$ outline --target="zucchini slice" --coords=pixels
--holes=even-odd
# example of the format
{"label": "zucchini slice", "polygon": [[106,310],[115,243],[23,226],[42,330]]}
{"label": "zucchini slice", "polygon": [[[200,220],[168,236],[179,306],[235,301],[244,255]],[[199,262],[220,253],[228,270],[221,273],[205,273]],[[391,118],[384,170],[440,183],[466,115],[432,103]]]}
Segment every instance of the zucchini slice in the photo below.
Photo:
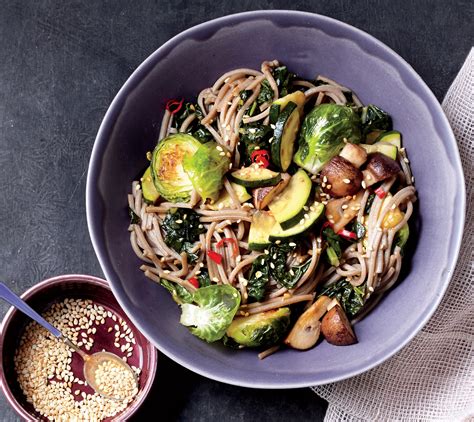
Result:
{"label": "zucchini slice", "polygon": [[379,152],[395,160],[397,159],[398,148],[394,145],[388,143],[382,142],[378,142],[376,143],[371,145],[365,144],[359,144],[359,146],[365,149],[368,155],[369,154]]}
{"label": "zucchini slice", "polygon": [[398,131],[394,130],[387,132],[383,133],[376,139],[376,143],[381,142],[388,144],[394,145],[398,148],[402,148],[402,134]]}
{"label": "zucchini slice", "polygon": [[144,173],[140,180],[142,189],[143,197],[146,202],[150,204],[154,204],[160,196],[158,192],[155,187],[152,176],[151,171],[151,167],[149,166]]}
{"label": "zucchini slice", "polygon": [[283,171],[286,171],[291,163],[293,158],[294,146],[296,138],[300,125],[300,113],[295,103],[290,102],[280,114],[275,125],[274,134],[271,146],[271,155],[272,163]]}
{"label": "zucchini slice", "polygon": [[[209,208],[213,210],[218,210],[226,208],[232,208],[233,202],[229,194],[225,188],[223,188],[221,193],[217,201],[212,204],[209,204]],[[252,196],[248,193],[246,188],[240,185],[231,182],[231,185],[240,203],[243,203],[252,198]]]}
{"label": "zucchini slice", "polygon": [[301,219],[306,211],[304,209],[309,200],[312,189],[312,184],[311,180],[307,174],[303,169],[299,169],[291,178],[288,185],[274,200],[270,202],[268,206],[276,220],[280,224],[283,229],[287,229],[297,224]]}
{"label": "zucchini slice", "polygon": [[[276,100],[273,102],[272,106],[279,106],[278,113],[284,109],[290,102],[292,102],[297,105],[297,106],[300,111],[301,117],[303,116],[303,110],[306,100],[304,93],[300,91],[296,91]],[[271,114],[271,108],[270,111]],[[276,118],[275,121],[276,123]]]}
{"label": "zucchini slice", "polygon": [[274,226],[279,226],[275,219],[269,212],[262,211],[258,211],[252,216],[252,221],[250,226],[248,244],[250,250],[262,250],[266,248],[270,243],[269,236],[271,232],[279,229]]}
{"label": "zucchini slice", "polygon": [[310,207],[298,224],[286,230],[282,229],[282,226],[276,225],[272,231],[269,236],[270,241],[283,240],[294,237],[298,236],[305,233],[313,227],[317,223],[324,212],[324,205],[318,202],[314,202]]}
{"label": "zucchini slice", "polygon": [[229,179],[233,182],[247,188],[256,188],[266,186],[272,186],[277,184],[281,179],[280,173],[275,172],[257,165],[252,165],[249,167],[245,167],[240,169],[233,172],[229,175]]}

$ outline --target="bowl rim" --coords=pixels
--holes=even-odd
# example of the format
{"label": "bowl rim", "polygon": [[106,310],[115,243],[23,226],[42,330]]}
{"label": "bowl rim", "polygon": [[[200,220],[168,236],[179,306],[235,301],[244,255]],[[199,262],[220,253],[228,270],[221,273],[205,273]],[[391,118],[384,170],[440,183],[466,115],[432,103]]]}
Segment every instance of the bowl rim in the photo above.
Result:
{"label": "bowl rim", "polygon": [[[207,21],[191,27],[175,35],[150,54],[133,72],[122,86],[107,109],[98,131],[92,150],[88,171],[86,187],[86,204],[87,222],[92,244],[102,269],[118,302],[136,326],[159,350],[171,359],[193,372],[214,380],[242,387],[273,389],[298,388],[327,384],[344,380],[366,372],[387,360],[407,345],[422,329],[437,309],[447,289],[457,263],[465,221],[466,197],[464,175],[457,143],[447,118],[434,94],[410,64],[391,48],[368,33],[349,24],[321,14],[290,10],[259,10],[232,14]],[[145,73],[157,63],[160,55],[182,42],[210,26],[219,26],[214,32],[230,25],[258,19],[266,19],[271,21],[273,17],[279,17],[283,15],[291,15],[296,19],[307,19],[306,24],[314,25],[318,22],[326,23],[341,28],[352,36],[356,36],[376,47],[384,54],[383,60],[411,77],[416,83],[421,92],[416,95],[428,99],[424,102],[432,107],[428,112],[432,115],[437,114],[441,128],[438,132],[444,131],[443,144],[451,147],[451,164],[455,173],[462,183],[458,183],[455,198],[457,209],[453,211],[458,223],[451,235],[451,246],[446,262],[446,267],[440,276],[440,287],[433,299],[431,306],[422,314],[417,317],[412,331],[395,347],[376,359],[360,364],[358,368],[336,375],[310,381],[278,381],[268,380],[260,382],[250,382],[240,377],[217,374],[188,360],[176,356],[171,348],[165,348],[153,340],[153,337],[133,314],[127,310],[127,297],[115,286],[113,272],[106,253],[102,251],[101,242],[94,226],[94,187],[100,172],[100,155],[103,144],[107,142],[107,133],[128,94],[136,83],[140,81],[142,73]],[[359,44],[359,39],[347,38]]]}
{"label": "bowl rim", "polygon": [[[64,282],[75,282],[97,286],[112,291],[109,283],[105,280],[95,276],[80,274],[65,274],[46,279],[34,285],[27,290],[20,296],[23,300],[27,300],[39,293],[46,287],[58,285]],[[7,312],[0,325],[0,361],[2,370],[0,372],[0,386],[7,400],[16,412],[26,420],[31,420],[31,416],[17,400],[10,388],[3,369],[3,365],[4,333],[9,326],[14,315],[22,312],[11,306]],[[150,372],[142,389],[138,400],[134,400],[124,411],[116,416],[111,417],[111,421],[126,420],[134,414],[144,402],[148,395],[155,379],[158,361],[158,353],[156,348],[151,341],[145,336],[149,348],[150,354]],[[124,313],[127,312],[121,308]],[[137,330],[141,331],[135,326]]]}

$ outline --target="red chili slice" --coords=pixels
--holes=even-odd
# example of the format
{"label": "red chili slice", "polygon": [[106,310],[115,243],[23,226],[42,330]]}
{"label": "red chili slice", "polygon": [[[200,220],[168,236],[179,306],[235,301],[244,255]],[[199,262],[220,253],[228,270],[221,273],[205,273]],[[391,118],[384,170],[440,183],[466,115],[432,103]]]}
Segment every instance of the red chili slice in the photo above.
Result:
{"label": "red chili slice", "polygon": [[260,165],[265,168],[269,167],[270,162],[269,161],[270,157],[268,151],[264,149],[257,149],[259,150],[254,150],[251,155],[251,161]]}
{"label": "red chili slice", "polygon": [[233,256],[234,256],[238,255],[239,251],[238,245],[236,240],[232,238],[222,238],[216,245],[217,247],[221,247],[224,246],[225,243],[232,245],[233,249]]}
{"label": "red chili slice", "polygon": [[357,240],[357,236],[354,232],[344,229],[341,230],[336,233],[340,236],[350,240]]}
{"label": "red chili slice", "polygon": [[187,280],[194,286],[194,287],[199,288],[199,282],[197,278],[196,277],[192,277]]}
{"label": "red chili slice", "polygon": [[166,110],[170,112],[173,115],[180,111],[183,105],[183,99],[180,100],[172,99],[166,103]]}
{"label": "red chili slice", "polygon": [[215,263],[219,265],[222,263],[222,259],[223,259],[222,255],[218,253],[211,250],[210,249],[207,253],[210,259],[215,262]]}
{"label": "red chili slice", "polygon": [[381,199],[385,198],[386,194],[387,196],[387,192],[386,192],[381,188],[383,187],[377,187],[379,188],[375,189],[374,193]]}

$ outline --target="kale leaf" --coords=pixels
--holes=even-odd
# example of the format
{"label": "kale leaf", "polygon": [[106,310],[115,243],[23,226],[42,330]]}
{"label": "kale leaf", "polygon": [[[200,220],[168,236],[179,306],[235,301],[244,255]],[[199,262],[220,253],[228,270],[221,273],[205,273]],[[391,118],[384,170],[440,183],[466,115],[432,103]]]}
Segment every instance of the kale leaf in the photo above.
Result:
{"label": "kale leaf", "polygon": [[199,287],[205,287],[211,285],[211,282],[209,274],[206,268],[201,268],[201,272],[197,277],[199,283]]}
{"label": "kale leaf", "polygon": [[298,282],[306,271],[311,263],[310,259],[301,265],[288,268],[286,262],[289,254],[293,252],[296,246],[291,246],[286,243],[278,245],[274,244],[270,245],[267,253],[258,257],[253,263],[250,274],[248,284],[248,291],[249,297],[258,301],[264,297],[265,289],[270,278],[274,279],[280,286],[289,289],[293,288]]}
{"label": "kale leaf", "polygon": [[193,297],[191,293],[182,286],[178,284],[164,279],[160,279],[160,283],[164,288],[170,292],[174,301],[179,304],[186,303],[193,303]]}
{"label": "kale leaf", "polygon": [[356,219],[353,224],[353,231],[356,235],[358,240],[362,239],[365,235],[366,231],[365,226],[358,221]]}
{"label": "kale leaf", "polygon": [[373,193],[371,193],[368,197],[364,211],[365,214],[369,214],[370,211],[372,206],[373,200],[374,202],[375,194]]}
{"label": "kale leaf", "polygon": [[272,101],[274,93],[268,81],[266,79],[262,81],[261,85],[261,89],[257,98],[257,104],[260,105],[264,103]]}
{"label": "kale leaf", "polygon": [[291,92],[289,90],[291,82],[295,77],[295,74],[290,72],[286,66],[280,66],[275,68],[272,73],[279,90],[279,96],[281,97],[285,96]]}
{"label": "kale leaf", "polygon": [[254,299],[255,301],[259,301],[264,298],[266,284],[268,283],[269,279],[269,274],[268,255],[263,255],[256,258],[252,265],[249,277],[247,288],[248,295],[250,299]]}
{"label": "kale leaf", "polygon": [[268,148],[268,140],[273,136],[273,131],[270,126],[259,123],[249,123],[241,126],[239,130],[240,136],[239,150],[241,157],[241,164],[248,167],[251,163],[251,156],[252,152],[259,148],[266,149]]}
{"label": "kale leaf", "polygon": [[373,131],[389,131],[393,129],[393,125],[391,116],[387,113],[375,105],[370,104],[362,108],[361,112],[362,134],[366,135]]}
{"label": "kale leaf", "polygon": [[128,210],[130,218],[130,224],[139,224],[141,223],[141,219],[140,218],[132,209],[133,208],[128,207]]}
{"label": "kale leaf", "polygon": [[354,286],[347,280],[343,279],[332,284],[323,289],[319,294],[318,297],[325,295],[338,300],[348,317],[352,318],[360,311],[364,304],[365,285],[359,286]]}
{"label": "kale leaf", "polygon": [[189,252],[193,248],[193,243],[199,240],[199,235],[205,232],[204,226],[200,225],[199,216],[195,211],[187,209],[178,208],[167,213],[167,214],[162,224],[165,234],[164,240],[167,245],[179,253],[185,251],[187,254],[190,262],[195,262],[198,258],[197,254]]}
{"label": "kale leaf", "polygon": [[342,240],[340,236],[339,236],[334,232],[332,228],[328,227],[327,227],[322,232],[323,236],[327,242],[333,249],[337,256],[337,258],[341,258],[342,254],[341,243]]}

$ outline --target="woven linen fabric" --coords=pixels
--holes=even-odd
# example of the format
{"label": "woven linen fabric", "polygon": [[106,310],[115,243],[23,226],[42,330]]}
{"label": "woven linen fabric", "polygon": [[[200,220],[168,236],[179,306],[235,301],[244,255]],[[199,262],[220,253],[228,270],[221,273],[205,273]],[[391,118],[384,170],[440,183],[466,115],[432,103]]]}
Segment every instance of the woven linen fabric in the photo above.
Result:
{"label": "woven linen fabric", "polygon": [[465,229],[457,265],[449,287],[439,307],[427,324],[409,344],[388,361],[365,373],[347,380],[323,386],[312,387],[314,392],[329,402],[325,422],[344,421],[474,421],[474,267],[473,252],[474,246],[473,195],[474,173],[473,169],[474,149],[474,49],[471,49],[465,63],[444,98],[442,106],[452,128],[458,144],[466,181],[467,204]]}

